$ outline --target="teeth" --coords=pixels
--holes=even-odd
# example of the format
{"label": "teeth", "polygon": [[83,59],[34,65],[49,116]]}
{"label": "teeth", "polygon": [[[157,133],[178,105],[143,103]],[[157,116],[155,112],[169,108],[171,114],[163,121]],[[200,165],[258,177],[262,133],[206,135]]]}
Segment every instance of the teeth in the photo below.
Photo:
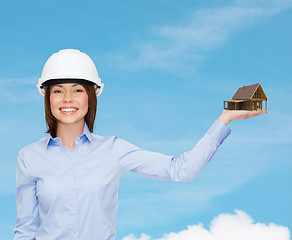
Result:
{"label": "teeth", "polygon": [[62,108],[61,111],[66,112],[78,111],[76,110],[78,109],[73,108]]}

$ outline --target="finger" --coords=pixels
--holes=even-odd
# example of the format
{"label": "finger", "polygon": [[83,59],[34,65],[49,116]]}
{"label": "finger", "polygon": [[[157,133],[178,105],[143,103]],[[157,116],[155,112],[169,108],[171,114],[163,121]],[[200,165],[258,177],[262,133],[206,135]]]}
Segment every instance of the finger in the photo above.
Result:
{"label": "finger", "polygon": [[266,110],[262,110],[264,111],[256,111],[260,114],[259,115],[268,113],[268,111]]}

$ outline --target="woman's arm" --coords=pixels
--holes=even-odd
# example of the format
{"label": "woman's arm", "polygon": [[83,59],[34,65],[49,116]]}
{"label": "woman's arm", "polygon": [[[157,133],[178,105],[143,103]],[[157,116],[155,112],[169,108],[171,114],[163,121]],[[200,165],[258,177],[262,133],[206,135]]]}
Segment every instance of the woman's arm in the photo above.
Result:
{"label": "woman's arm", "polygon": [[184,182],[193,180],[205,164],[215,155],[225,138],[230,134],[230,130],[223,122],[216,120],[203,137],[196,145],[193,149],[178,156],[172,156],[144,150],[126,141],[117,137],[113,141],[112,150],[117,159],[118,162],[124,172],[129,171],[136,172],[143,176],[157,180],[166,181],[180,181]]}
{"label": "woman's arm", "polygon": [[14,240],[19,240],[17,239],[26,240],[35,240],[36,233],[39,226],[38,211],[38,203],[36,195],[36,182],[28,173],[22,154],[20,153],[17,160],[16,188],[16,195],[17,217],[17,221],[16,225],[14,229],[15,236]]}
{"label": "woman's arm", "polygon": [[223,110],[223,111],[219,119],[214,122],[207,132],[195,146],[192,150],[185,152],[178,156],[171,156],[144,150],[128,142],[117,137],[113,141],[113,146],[112,150],[117,158],[117,160],[123,171],[132,171],[149,178],[165,181],[192,181],[207,162],[211,160],[216,154],[224,140],[231,133],[230,129],[226,126],[230,121],[248,119],[246,118],[254,117],[267,112],[268,111],[260,111],[256,112],[246,111],[239,111]]}

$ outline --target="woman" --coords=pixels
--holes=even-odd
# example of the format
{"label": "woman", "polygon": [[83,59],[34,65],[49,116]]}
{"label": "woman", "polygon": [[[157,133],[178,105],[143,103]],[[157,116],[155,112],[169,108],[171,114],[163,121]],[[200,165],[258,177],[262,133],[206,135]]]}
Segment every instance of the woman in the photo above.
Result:
{"label": "woman", "polygon": [[22,239],[54,240],[58,239],[107,240],[115,238],[115,224],[118,201],[118,191],[120,176],[127,171],[133,171],[150,178],[165,181],[192,181],[201,169],[215,154],[226,137],[231,133],[227,125],[230,121],[244,119],[256,116],[267,112],[231,111],[224,110],[221,116],[213,124],[204,136],[192,150],[175,157],[143,150],[115,136],[100,136],[92,133],[96,111],[96,98],[102,91],[103,87],[93,62],[87,55],[77,50],[66,49],[52,55],[45,64],[38,86],[39,92],[45,96],[45,106],[46,120],[48,129],[46,137],[25,147],[19,152],[17,170],[16,187],[17,221],[15,229],[15,240]]}

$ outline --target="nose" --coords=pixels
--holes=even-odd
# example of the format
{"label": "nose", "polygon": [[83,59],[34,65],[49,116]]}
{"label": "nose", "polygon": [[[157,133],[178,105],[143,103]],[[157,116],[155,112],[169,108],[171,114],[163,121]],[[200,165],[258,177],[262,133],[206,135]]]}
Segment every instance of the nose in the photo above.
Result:
{"label": "nose", "polygon": [[73,97],[71,91],[65,91],[65,92],[63,100],[65,103],[72,102],[73,101]]}

